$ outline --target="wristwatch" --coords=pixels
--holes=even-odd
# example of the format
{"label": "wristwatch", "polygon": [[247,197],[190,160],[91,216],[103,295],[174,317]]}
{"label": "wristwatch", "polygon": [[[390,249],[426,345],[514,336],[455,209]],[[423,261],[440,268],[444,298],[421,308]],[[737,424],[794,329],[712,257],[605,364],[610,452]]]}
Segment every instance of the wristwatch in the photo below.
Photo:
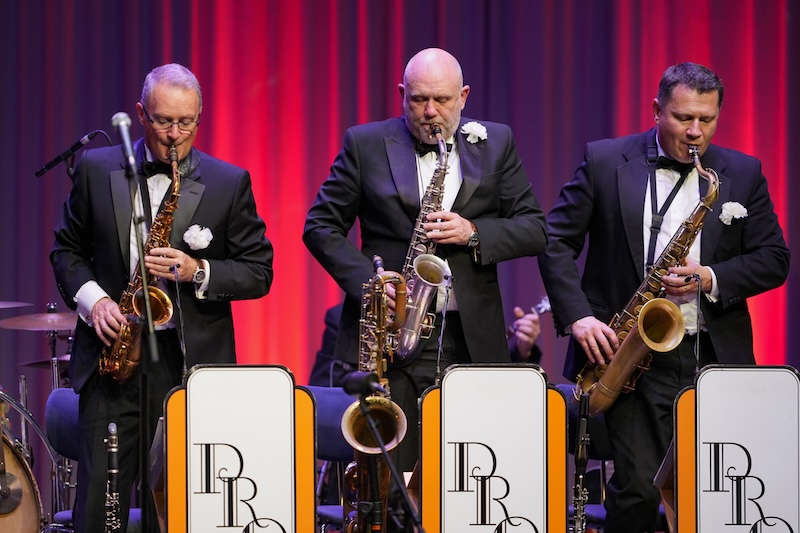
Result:
{"label": "wristwatch", "polygon": [[196,269],[193,275],[192,280],[195,284],[201,285],[205,281],[207,274],[206,270],[203,267],[202,261]]}

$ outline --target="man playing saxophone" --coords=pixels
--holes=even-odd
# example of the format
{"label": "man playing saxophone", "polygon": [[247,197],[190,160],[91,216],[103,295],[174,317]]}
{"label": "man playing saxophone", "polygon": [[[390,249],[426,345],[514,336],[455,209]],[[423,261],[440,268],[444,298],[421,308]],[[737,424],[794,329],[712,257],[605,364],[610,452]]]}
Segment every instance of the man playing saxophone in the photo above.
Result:
{"label": "man playing saxophone", "polygon": [[[658,514],[659,494],[652,481],[672,437],[672,405],[677,392],[694,382],[696,364],[694,345],[699,340],[698,366],[713,362],[754,364],[752,327],[745,299],[783,284],[788,272],[789,256],[758,159],[711,144],[717,127],[724,91],[721,81],[710,69],[691,62],[668,67],[661,80],[653,106],[655,128],[640,134],[587,144],[583,161],[572,180],[565,184],[547,220],[550,242],[539,263],[559,333],[571,335],[563,375],[572,380],[585,364],[603,365],[613,358],[622,341],[608,324],[612,316],[624,308],[661,253],[709,190],[709,181],[700,178],[690,155],[690,145],[698,148],[702,171],[715,170],[719,177],[718,196],[704,217],[704,225],[680,264],[669,267],[659,281],[667,297],[679,305],[686,332],[676,348],[653,356],[650,370],[641,375],[633,392],[619,396],[605,415],[614,451],[615,471],[608,488],[606,531],[610,533],[653,531]],[[576,263],[587,237],[591,240],[581,278]],[[697,300],[698,282],[702,295]]]}
{"label": "man playing saxophone", "polygon": [[[546,244],[543,217],[514,146],[513,135],[508,126],[461,117],[471,87],[463,84],[460,65],[452,55],[441,49],[425,49],[410,59],[398,88],[403,104],[403,116],[347,129],[342,150],[335,159],[328,179],[323,183],[305,221],[304,243],[346,293],[336,345],[336,359],[356,363],[361,284],[372,277],[371,256],[382,255],[387,270],[402,271],[415,229],[436,244],[436,255],[445,260],[453,277],[451,294],[447,303],[442,354],[438,365],[443,369],[451,363],[509,361],[496,264],[507,259],[540,253]],[[418,354],[402,362],[396,361],[387,374],[394,399],[408,418],[408,434],[397,450],[398,466],[406,471],[413,469],[417,455],[417,397],[435,381],[443,290],[429,309],[438,311],[435,328],[429,339],[421,341]],[[443,140],[450,144],[440,210],[430,211],[419,227],[415,225],[425,194],[439,164],[441,154],[433,130],[440,127]],[[361,251],[346,236],[358,217],[361,230]]]}
{"label": "man playing saxophone", "polygon": [[[134,144],[137,169],[136,183],[130,187],[124,171],[123,154],[119,146],[86,151],[77,167],[74,186],[64,206],[62,219],[55,231],[55,243],[50,256],[58,287],[65,302],[80,313],[70,365],[71,383],[80,396],[79,422],[81,437],[75,522],[77,532],[102,532],[106,458],[103,441],[110,420],[118,426],[119,492],[121,531],[126,529],[131,488],[138,467],[137,440],[139,424],[149,424],[148,449],[165,394],[182,380],[183,369],[199,363],[232,363],[236,361],[230,300],[256,298],[268,293],[272,280],[272,247],[265,236],[265,225],[257,213],[248,172],[194,149],[202,108],[202,97],[197,78],[182,65],[170,64],[154,68],[145,78],[140,101],[135,106],[145,136]],[[139,364],[130,380],[98,371],[98,358],[105,347],[111,347],[122,327],[137,319],[120,313],[119,300],[129,282],[138,272],[138,253],[131,213],[131,189],[138,208],[148,223],[143,243],[161,231],[168,246],[154,246],[144,260],[151,282],[163,290],[174,304],[172,317],[155,331],[160,360],[148,365],[150,421],[143,421],[139,415]],[[164,219],[162,203],[167,204],[175,167],[168,165],[170,151],[174,149],[181,190],[173,216]],[[142,359],[148,358],[147,342],[142,341]],[[171,218],[171,228],[160,225]]]}

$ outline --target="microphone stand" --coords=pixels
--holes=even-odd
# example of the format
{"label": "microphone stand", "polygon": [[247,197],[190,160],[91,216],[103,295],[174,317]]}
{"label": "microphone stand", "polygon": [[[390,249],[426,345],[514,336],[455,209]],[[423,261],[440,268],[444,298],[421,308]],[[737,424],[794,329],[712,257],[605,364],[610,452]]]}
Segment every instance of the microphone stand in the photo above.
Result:
{"label": "microphone stand", "polygon": [[140,370],[139,402],[140,414],[138,449],[139,457],[140,483],[138,496],[141,507],[143,532],[157,531],[147,499],[149,483],[149,447],[148,442],[150,434],[149,390],[148,379],[149,363],[158,363],[159,355],[156,341],[151,307],[149,297],[149,287],[148,276],[144,261],[144,247],[143,238],[145,219],[139,203],[135,201],[137,188],[137,173],[131,162],[126,159],[125,171],[129,184],[131,207],[139,263],[138,267],[141,274],[142,288],[145,309],[146,335],[150,357],[141,357]]}
{"label": "microphone stand", "polygon": [[[376,423],[370,414],[368,406],[365,400],[368,394],[361,394],[359,398],[359,408],[367,423],[370,429],[371,434],[381,450],[381,454],[390,471],[392,479],[399,489],[401,493],[403,500],[418,532],[424,533],[420,517],[413,506],[404,483],[382,439]],[[382,510],[379,504],[371,503],[371,510],[372,517],[370,519],[373,524],[380,524],[382,520]],[[377,488],[377,466],[376,461],[370,460],[370,475],[372,478],[372,485]],[[380,517],[375,520],[376,516]]]}

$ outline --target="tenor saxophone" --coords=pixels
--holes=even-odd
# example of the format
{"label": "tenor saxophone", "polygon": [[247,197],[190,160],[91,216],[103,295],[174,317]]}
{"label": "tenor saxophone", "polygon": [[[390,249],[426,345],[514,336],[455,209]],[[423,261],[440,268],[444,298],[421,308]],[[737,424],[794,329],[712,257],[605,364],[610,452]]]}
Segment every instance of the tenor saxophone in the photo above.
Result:
{"label": "tenor saxophone", "polygon": [[639,376],[648,369],[654,352],[664,353],[673,349],[682,341],[684,329],[683,317],[677,305],[665,298],[660,278],[667,274],[670,267],[678,266],[684,262],[694,241],[703,225],[705,216],[710,212],[718,195],[719,181],[717,173],[712,169],[704,169],[700,163],[698,146],[689,145],[689,155],[700,177],[708,181],[708,191],[670,240],[655,263],[622,311],[614,315],[608,325],[613,329],[621,343],[610,363],[606,365],[597,365],[587,362],[578,377],[574,393],[577,399],[584,390],[590,394],[589,410],[592,415],[607,410],[621,393],[632,391]]}
{"label": "tenor saxophone", "polygon": [[[375,373],[387,394],[373,394],[363,399],[370,415],[380,429],[380,434],[387,450],[393,450],[402,440],[407,430],[407,419],[401,408],[389,398],[389,381],[384,374],[387,368],[386,353],[392,350],[390,337],[404,319],[406,296],[406,285],[402,276],[396,272],[384,271],[381,258],[376,255],[373,260],[377,273],[367,282],[362,285],[362,300],[360,328],[358,371]],[[341,428],[346,441],[355,449],[354,460],[344,472],[348,494],[344,502],[344,532],[351,533],[385,532],[386,514],[390,472],[381,455],[381,450],[369,429],[368,422],[360,409],[360,402],[356,401],[346,409],[342,417]],[[390,321],[386,300],[385,286],[390,283],[396,288],[396,303],[394,319]]]}
{"label": "tenor saxophone", "polygon": [[427,237],[427,233],[423,226],[427,221],[428,214],[441,210],[444,191],[444,182],[448,167],[448,152],[441,128],[434,124],[431,129],[432,134],[436,137],[439,151],[439,159],[430,182],[423,194],[420,211],[416,220],[402,271],[403,276],[407,284],[408,296],[406,306],[406,318],[397,337],[396,355],[400,360],[413,357],[419,347],[420,340],[429,338],[432,332],[435,316],[428,312],[428,308],[439,287],[446,283],[450,276],[449,268],[443,260],[435,255],[436,243]]}
{"label": "tenor saxophone", "polygon": [[[133,275],[119,301],[119,311],[128,319],[128,323],[122,325],[112,346],[103,348],[99,362],[99,374],[108,375],[120,383],[127,381],[133,374],[141,359],[141,350],[142,320],[145,305],[143,293],[141,272],[138,264]],[[174,218],[174,213],[177,208],[180,189],[180,172],[178,166],[176,145],[171,145],[168,152],[172,170],[172,185],[168,198],[152,222],[150,235],[143,248],[146,256],[152,248],[170,246],[169,240]],[[166,324],[172,317],[173,305],[168,295],[161,289],[153,285],[148,285],[148,294],[154,325]]]}

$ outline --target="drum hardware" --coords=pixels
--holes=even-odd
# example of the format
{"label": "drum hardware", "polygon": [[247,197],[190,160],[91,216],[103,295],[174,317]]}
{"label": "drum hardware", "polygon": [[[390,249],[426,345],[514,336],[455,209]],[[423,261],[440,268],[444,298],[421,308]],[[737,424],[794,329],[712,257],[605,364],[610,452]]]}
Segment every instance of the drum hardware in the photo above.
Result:
{"label": "drum hardware", "polygon": [[[48,358],[37,359],[23,362],[17,365],[21,367],[38,368],[50,368],[52,363],[52,357],[46,357]],[[64,353],[56,356],[57,363],[60,368],[68,365],[70,358],[70,353]]]}
{"label": "drum hardware", "polygon": [[[16,411],[20,417],[21,424],[26,423],[38,435],[51,462],[52,468],[52,509],[53,515],[58,510],[62,509],[64,501],[60,477],[56,475],[61,473],[59,458],[49,441],[44,431],[35,420],[31,412],[17,400],[0,390],[0,405],[7,405]],[[29,464],[25,459],[20,449],[23,445],[19,440],[12,442],[6,433],[9,423],[7,418],[3,415],[0,419],[0,425],[2,432],[4,452],[6,448],[13,458],[9,462],[9,456],[5,454],[6,468],[12,463],[19,474],[14,475],[26,478],[23,482],[23,496],[25,492],[25,482],[29,485],[28,489],[32,493],[36,500],[38,512],[35,531],[37,531],[42,517],[41,501],[35,479],[31,473]],[[20,529],[7,529],[2,526],[4,520],[13,520],[10,516],[3,515],[0,511],[0,531],[24,531]],[[28,516],[26,520],[30,521],[32,517]],[[5,413],[4,407],[0,413]],[[10,514],[16,514],[16,510]]]}
{"label": "drum hardware", "polygon": [[[19,441],[12,442],[6,432],[9,422],[5,415],[7,405],[14,409],[20,415],[21,427],[26,423],[39,435],[54,466],[56,465],[56,455],[40,426],[35,421],[32,415],[24,405],[0,390],[0,403],[3,407],[0,411],[0,433],[2,433],[2,446],[0,450],[0,530],[24,533],[38,533],[39,529],[44,523],[40,496],[37,484],[23,450],[27,448],[27,443]],[[54,495],[54,500],[58,499],[57,491]],[[23,383],[20,389],[25,392]],[[22,439],[28,439],[26,434]]]}

